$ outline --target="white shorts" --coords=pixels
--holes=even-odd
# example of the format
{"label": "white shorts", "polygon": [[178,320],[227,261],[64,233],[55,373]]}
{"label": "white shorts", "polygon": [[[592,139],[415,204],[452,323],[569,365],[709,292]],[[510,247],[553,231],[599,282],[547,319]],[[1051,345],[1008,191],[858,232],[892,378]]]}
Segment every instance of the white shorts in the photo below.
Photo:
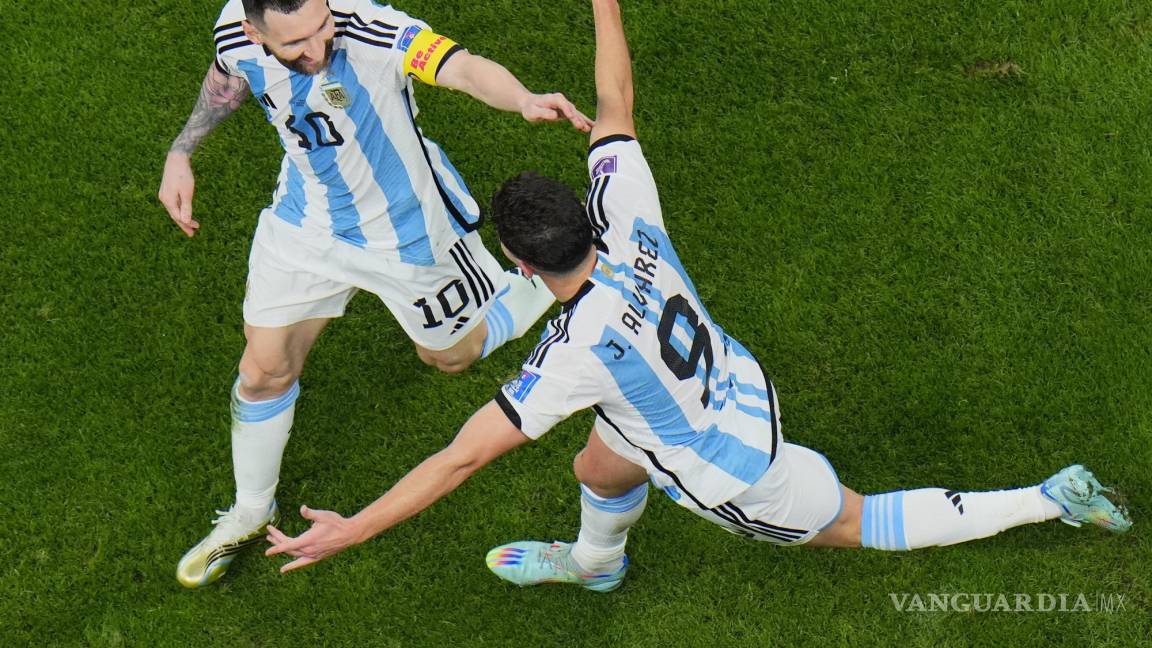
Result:
{"label": "white shorts", "polygon": [[310,319],[340,317],[357,289],[367,290],[381,299],[414,343],[433,351],[452,347],[484,319],[495,298],[506,286],[507,278],[499,263],[484,246],[477,231],[460,238],[433,266],[415,266],[381,254],[377,249],[361,248],[337,240],[302,236],[299,229],[265,210],[260,217],[250,253],[247,289],[243,309],[245,323],[260,327],[283,327]]}
{"label": "white shorts", "polygon": [[763,477],[746,491],[726,503],[708,510],[700,509],[683,497],[679,502],[697,514],[720,525],[730,532],[757,540],[786,545],[804,544],[839,517],[843,503],[841,485],[833,468],[824,456],[808,448],[788,443],[782,443],[771,465]]}

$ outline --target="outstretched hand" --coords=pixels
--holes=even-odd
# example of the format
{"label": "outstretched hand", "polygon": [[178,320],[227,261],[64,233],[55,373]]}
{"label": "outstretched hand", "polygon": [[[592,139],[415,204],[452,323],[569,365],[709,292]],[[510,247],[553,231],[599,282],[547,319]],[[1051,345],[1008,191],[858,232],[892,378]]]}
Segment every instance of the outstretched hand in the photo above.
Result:
{"label": "outstretched hand", "polygon": [[567,120],[577,129],[583,132],[590,132],[595,122],[582,113],[561,93],[548,93],[544,94],[531,95],[521,108],[521,115],[529,122]]}
{"label": "outstretched hand", "polygon": [[174,152],[167,155],[158,197],[173,221],[189,237],[193,236],[201,225],[192,216],[192,200],[194,192],[195,182],[188,155]]}
{"label": "outstretched hand", "polygon": [[310,509],[303,505],[299,511],[303,518],[312,522],[311,528],[296,537],[290,537],[269,524],[266,540],[274,546],[265,551],[265,555],[286,554],[296,559],[281,567],[280,572],[284,573],[310,565],[338,553],[360,541],[350,520],[332,511]]}

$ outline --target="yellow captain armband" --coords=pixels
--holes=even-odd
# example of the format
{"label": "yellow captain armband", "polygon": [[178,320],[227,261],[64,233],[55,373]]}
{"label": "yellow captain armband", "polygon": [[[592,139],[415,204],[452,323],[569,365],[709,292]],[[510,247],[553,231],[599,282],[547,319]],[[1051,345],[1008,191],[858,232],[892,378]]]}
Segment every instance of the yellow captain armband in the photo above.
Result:
{"label": "yellow captain armband", "polygon": [[429,85],[436,85],[436,76],[440,67],[449,56],[462,48],[453,40],[428,30],[413,26],[404,32],[399,41],[399,48],[405,52],[404,61],[404,69],[406,74]]}

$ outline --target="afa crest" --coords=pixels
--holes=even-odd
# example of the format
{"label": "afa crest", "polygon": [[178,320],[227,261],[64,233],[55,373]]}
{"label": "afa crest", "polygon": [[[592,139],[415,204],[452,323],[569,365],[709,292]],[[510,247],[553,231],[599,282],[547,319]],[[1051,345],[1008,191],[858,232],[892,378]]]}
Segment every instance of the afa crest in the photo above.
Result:
{"label": "afa crest", "polygon": [[325,99],[333,108],[340,109],[346,109],[351,103],[351,99],[347,91],[339,81],[329,81],[320,86]]}

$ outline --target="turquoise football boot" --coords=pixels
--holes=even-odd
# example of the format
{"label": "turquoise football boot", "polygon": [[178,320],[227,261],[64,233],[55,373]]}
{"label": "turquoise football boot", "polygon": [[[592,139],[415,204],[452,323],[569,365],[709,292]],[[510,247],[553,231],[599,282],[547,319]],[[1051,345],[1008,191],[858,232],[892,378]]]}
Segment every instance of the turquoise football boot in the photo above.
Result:
{"label": "turquoise football boot", "polygon": [[520,586],[526,586],[547,583],[562,583],[575,584],[596,592],[611,592],[620,586],[628,569],[628,560],[625,555],[621,568],[609,574],[589,574],[582,569],[571,556],[572,544],[557,542],[550,543],[532,541],[522,541],[496,547],[487,554],[487,565],[497,576]]}
{"label": "turquoise football boot", "polygon": [[1077,464],[1065,468],[1045,481],[1041,486],[1041,493],[1058,504],[1066,513],[1060,520],[1077,528],[1084,523],[1091,523],[1116,533],[1124,533],[1132,527],[1132,521],[1125,507],[1115,503],[1105,494],[1115,494],[1113,490],[1102,485],[1084,466]]}

